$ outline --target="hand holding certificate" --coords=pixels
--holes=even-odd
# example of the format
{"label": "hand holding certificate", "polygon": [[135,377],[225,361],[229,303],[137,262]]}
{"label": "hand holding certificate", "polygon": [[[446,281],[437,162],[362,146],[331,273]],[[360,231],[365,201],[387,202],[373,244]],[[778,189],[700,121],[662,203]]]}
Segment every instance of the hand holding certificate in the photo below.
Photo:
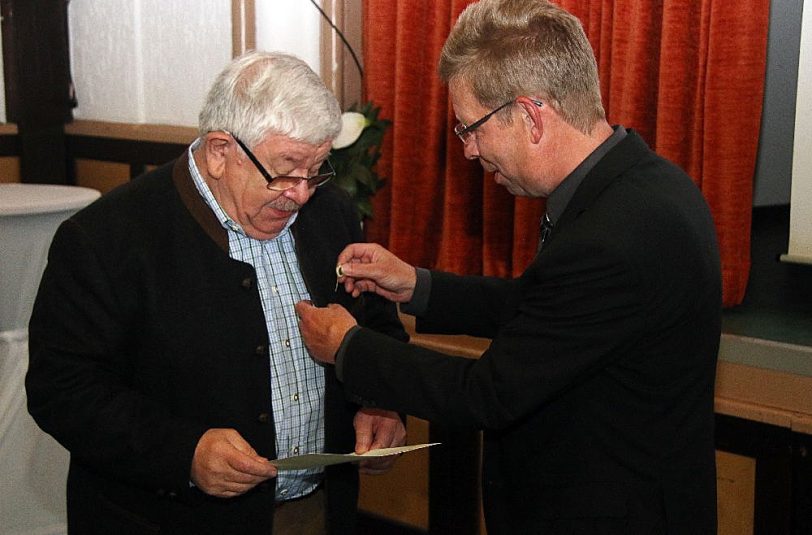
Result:
{"label": "hand holding certificate", "polygon": [[307,454],[299,456],[277,459],[269,461],[272,464],[279,470],[296,470],[305,469],[317,466],[324,466],[349,462],[357,462],[376,457],[382,457],[400,454],[433,446],[440,443],[428,443],[423,444],[371,450],[361,454],[352,453],[348,454],[333,454],[329,453],[313,454]]}

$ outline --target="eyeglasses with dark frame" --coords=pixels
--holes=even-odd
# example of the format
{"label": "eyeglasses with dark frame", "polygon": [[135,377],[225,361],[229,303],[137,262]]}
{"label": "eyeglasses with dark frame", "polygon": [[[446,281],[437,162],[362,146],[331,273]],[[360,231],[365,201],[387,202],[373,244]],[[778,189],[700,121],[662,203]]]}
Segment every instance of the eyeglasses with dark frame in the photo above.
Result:
{"label": "eyeglasses with dark frame", "polygon": [[[473,137],[476,130],[491,118],[495,114],[506,107],[514,103],[516,100],[515,98],[506,102],[485,115],[468,126],[461,122],[456,125],[453,130],[463,144],[467,144]],[[542,102],[534,99],[529,99],[537,106],[542,106]]]}
{"label": "eyeglasses with dark frame", "polygon": [[303,177],[299,176],[283,175],[274,176],[269,173],[259,161],[256,157],[240,139],[233,134],[228,133],[242,149],[256,167],[267,182],[267,189],[275,191],[284,191],[295,187],[302,181],[306,181],[309,187],[318,187],[323,185],[334,177],[336,173],[329,159],[324,160],[321,167],[316,175]]}

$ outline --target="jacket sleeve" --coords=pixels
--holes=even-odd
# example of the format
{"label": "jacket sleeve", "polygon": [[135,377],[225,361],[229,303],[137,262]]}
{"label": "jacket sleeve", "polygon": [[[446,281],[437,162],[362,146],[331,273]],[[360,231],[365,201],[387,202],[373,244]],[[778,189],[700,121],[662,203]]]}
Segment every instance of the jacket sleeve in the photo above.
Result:
{"label": "jacket sleeve", "polygon": [[[526,417],[562,392],[589,378],[609,362],[622,357],[641,329],[641,298],[635,275],[623,259],[606,251],[579,251],[589,261],[581,271],[573,272],[571,262],[562,260],[557,267],[546,266],[544,270],[530,269],[517,283],[521,298],[508,319],[500,310],[501,325],[488,350],[477,360],[454,357],[413,345],[400,344],[364,329],[358,330],[348,343],[343,364],[345,386],[358,402],[406,412],[432,421],[490,429],[502,429]],[[480,309],[487,300],[481,297],[470,302],[472,291],[461,292],[467,281],[451,276],[432,286],[429,315],[434,324],[444,328],[464,326],[466,317],[480,322],[489,315]],[[485,329],[469,329],[464,332],[481,332]]]}
{"label": "jacket sleeve", "polygon": [[30,322],[30,362],[26,380],[29,411],[42,429],[52,435],[69,451],[74,460],[147,488],[188,489],[190,462],[199,438],[205,431],[205,427],[174,416],[158,404],[134,389],[128,371],[135,365],[123,348],[139,343],[127,334],[133,306],[128,300],[137,290],[121,280],[114,280],[85,231],[73,220],[68,220],[58,229],[51,246],[48,260]]}
{"label": "jacket sleeve", "polygon": [[515,314],[520,294],[518,281],[482,276],[462,276],[439,271],[431,271],[431,289],[426,312],[416,318],[416,331],[423,333],[446,334],[464,334],[478,337],[493,338],[502,326],[509,321]]}

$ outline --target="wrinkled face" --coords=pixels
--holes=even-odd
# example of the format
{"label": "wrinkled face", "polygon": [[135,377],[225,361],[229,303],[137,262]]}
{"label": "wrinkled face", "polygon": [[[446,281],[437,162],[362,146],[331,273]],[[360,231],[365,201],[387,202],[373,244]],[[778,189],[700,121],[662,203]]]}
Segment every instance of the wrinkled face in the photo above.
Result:
{"label": "wrinkled face", "polygon": [[[231,136],[224,134],[221,140],[223,144],[221,170],[210,184],[215,198],[228,215],[242,226],[248,236],[262,240],[274,238],[282,231],[289,220],[313,195],[315,187],[302,180],[295,186],[283,191],[268,190],[268,183],[254,163],[241,150]],[[279,135],[272,135],[250,149],[259,162],[272,177],[283,175],[306,177],[316,174],[329,154],[331,144],[330,139],[317,146]]]}
{"label": "wrinkled face", "polygon": [[[514,104],[506,107],[513,116],[513,121],[509,124],[504,124],[496,114],[474,130],[473,134],[464,144],[464,154],[467,159],[478,159],[485,171],[494,173],[495,182],[505,187],[511,194],[519,196],[538,196],[536,189],[528,177],[529,171],[525,163],[525,130],[518,106]],[[454,112],[458,120],[464,125],[472,124],[494,110],[482,106],[464,82],[452,79],[449,84],[449,92]]]}

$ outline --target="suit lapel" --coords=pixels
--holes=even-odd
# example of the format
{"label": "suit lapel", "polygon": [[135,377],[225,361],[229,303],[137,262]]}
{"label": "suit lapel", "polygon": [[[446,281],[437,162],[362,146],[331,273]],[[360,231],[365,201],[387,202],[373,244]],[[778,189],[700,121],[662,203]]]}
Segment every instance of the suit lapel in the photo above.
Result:
{"label": "suit lapel", "polygon": [[575,219],[592,205],[603,190],[634,165],[649,152],[649,148],[636,132],[629,130],[627,135],[596,164],[588,173],[576,191],[556,225],[557,230]]}
{"label": "suit lapel", "polygon": [[217,219],[212,210],[198,192],[193,179],[189,171],[189,162],[188,153],[184,152],[175,162],[172,173],[173,182],[183,203],[196,221],[207,235],[227,254],[229,253],[227,232]]}
{"label": "suit lapel", "polygon": [[335,267],[336,259],[340,250],[335,243],[331,244],[323,228],[319,231],[318,214],[318,206],[312,200],[300,210],[296,221],[291,228],[295,242],[295,247],[300,270],[311,299],[316,306],[322,307],[334,302],[340,302],[339,295],[345,295],[344,292],[335,292],[335,285],[336,280]]}

